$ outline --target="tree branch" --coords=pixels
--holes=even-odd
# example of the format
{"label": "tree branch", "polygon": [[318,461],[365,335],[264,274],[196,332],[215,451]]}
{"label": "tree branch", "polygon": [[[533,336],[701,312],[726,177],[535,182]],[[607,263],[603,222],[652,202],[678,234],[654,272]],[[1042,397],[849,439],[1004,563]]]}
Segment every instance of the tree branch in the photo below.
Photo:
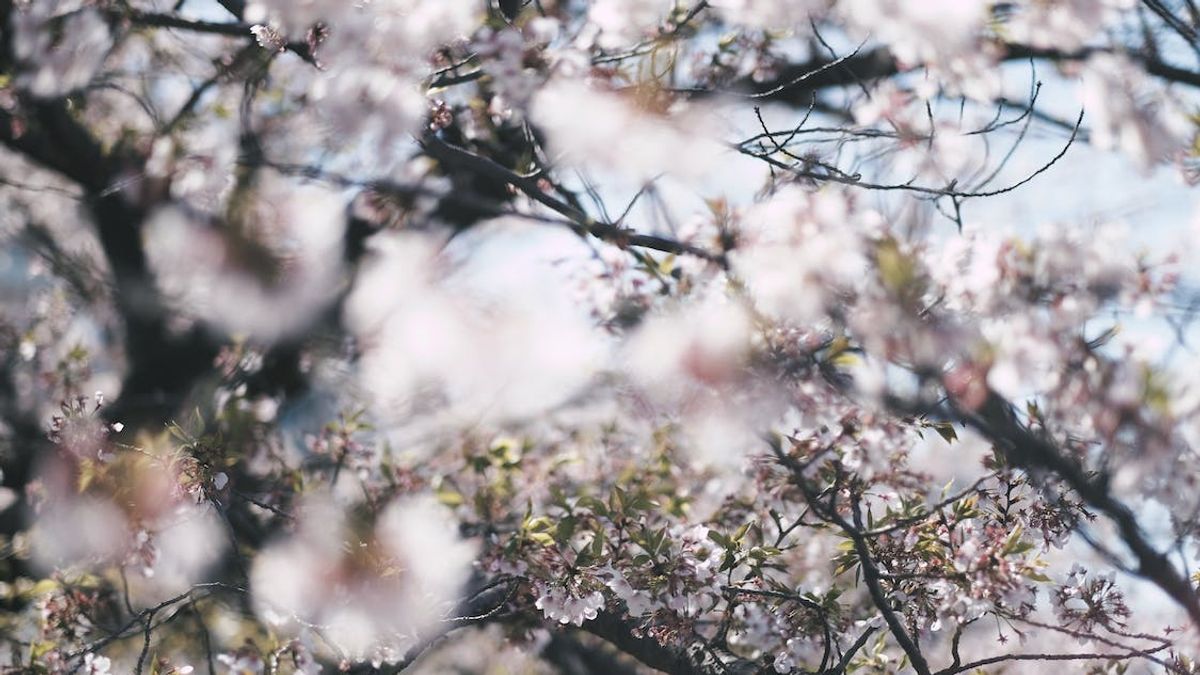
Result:
{"label": "tree branch", "polygon": [[711,675],[711,671],[701,666],[703,659],[698,656],[694,657],[685,647],[663,645],[653,638],[645,635],[635,635],[629,623],[616,614],[606,611],[600,613],[596,618],[583,624],[583,629],[607,641],[624,653],[628,654],[647,666],[672,675]]}
{"label": "tree branch", "polygon": [[448,143],[430,133],[421,139],[422,148],[431,157],[449,169],[455,169],[478,174],[501,183],[513,186],[535,201],[566,217],[577,226],[578,230],[602,240],[623,247],[632,246],[670,253],[692,255],[725,266],[726,262],[723,254],[711,252],[689,244],[665,237],[640,233],[614,224],[597,221],[578,209],[547,194],[535,179],[522,176],[489,159]]}
{"label": "tree branch", "polygon": [[[922,412],[967,424],[994,443],[1012,465],[1034,474],[1049,473],[1060,478],[1080,496],[1084,504],[1104,514],[1115,524],[1123,541],[1137,561],[1135,573],[1154,583],[1186,611],[1196,626],[1200,630],[1200,599],[1188,578],[1175,567],[1166,555],[1158,551],[1150,542],[1131,509],[1111,494],[1105,483],[1092,480],[1078,463],[1066,456],[1049,441],[1031,431],[1018,420],[1010,403],[994,391],[989,390],[987,399],[977,410],[969,410],[953,402],[948,409],[915,406]],[[893,407],[914,411],[914,406],[894,402]]]}
{"label": "tree branch", "polygon": [[[860,51],[848,57],[827,58],[817,57],[801,63],[784,66],[773,79],[759,82],[747,77],[735,84],[733,89],[746,91],[759,98],[800,107],[808,107],[815,93],[822,90],[851,86],[900,74],[900,66],[886,47],[878,47],[865,51]],[[1076,61],[1083,60],[1096,53],[1114,51],[1108,48],[1092,47],[1066,52],[1060,50],[1037,48],[1016,43],[1003,43],[1001,61],[1009,61],[1035,59],[1053,62]],[[1150,55],[1134,53],[1124,54],[1144,67],[1147,72],[1168,81],[1200,88],[1200,73],[1171,65]],[[695,91],[699,96],[715,93],[711,91]]]}

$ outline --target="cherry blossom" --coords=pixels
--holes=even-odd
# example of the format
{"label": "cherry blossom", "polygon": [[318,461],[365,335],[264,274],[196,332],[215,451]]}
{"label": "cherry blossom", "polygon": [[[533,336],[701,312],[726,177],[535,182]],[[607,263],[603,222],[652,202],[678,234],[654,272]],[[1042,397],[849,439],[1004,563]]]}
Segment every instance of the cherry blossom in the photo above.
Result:
{"label": "cherry blossom", "polygon": [[86,673],[572,672],[643,668],[683,675],[743,673],[1195,672],[1200,624],[1200,474],[1193,196],[1200,14],[1185,0],[802,0],[539,0],[0,1],[0,672]]}

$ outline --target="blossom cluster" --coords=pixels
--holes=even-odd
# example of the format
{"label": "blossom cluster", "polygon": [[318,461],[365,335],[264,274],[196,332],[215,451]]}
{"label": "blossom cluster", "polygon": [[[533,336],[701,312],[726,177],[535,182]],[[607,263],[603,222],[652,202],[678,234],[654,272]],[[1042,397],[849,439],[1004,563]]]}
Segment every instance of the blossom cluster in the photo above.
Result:
{"label": "blossom cluster", "polygon": [[[1196,163],[1195,120],[1181,87],[1200,77],[1174,61],[1198,43],[1195,7],[1127,0],[720,0],[696,1],[261,0],[182,3],[62,0],[0,3],[0,621],[0,672],[304,674],[416,669],[474,672],[473,645],[516,673],[609,657],[605,640],[630,659],[691,673],[941,672],[1070,661],[1084,672],[1191,671],[1196,643],[1177,629],[1200,620],[1193,561],[1200,544],[1200,386],[1191,357],[1191,249],[1170,250],[1116,213],[1084,222],[995,223],[983,205],[1026,192],[1102,154],[1156,180]],[[1014,90],[1012,75],[1032,61],[1028,89]]]}

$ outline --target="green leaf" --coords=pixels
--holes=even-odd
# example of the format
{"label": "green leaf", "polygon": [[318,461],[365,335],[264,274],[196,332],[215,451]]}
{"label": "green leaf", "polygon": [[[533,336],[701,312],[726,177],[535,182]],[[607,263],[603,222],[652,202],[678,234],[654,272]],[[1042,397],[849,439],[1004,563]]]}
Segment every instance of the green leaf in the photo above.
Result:
{"label": "green leaf", "polygon": [[956,432],[951,422],[938,422],[930,425],[946,442],[951,444],[958,439]]}
{"label": "green leaf", "polygon": [[555,543],[554,537],[548,533],[544,532],[534,532],[526,534],[527,538],[532,541],[546,547],[553,546]]}
{"label": "green leaf", "polygon": [[524,530],[532,532],[542,532],[549,531],[554,525],[552,520],[546,516],[540,516],[533,518],[528,518],[524,525]]}
{"label": "green leaf", "polygon": [[604,548],[605,538],[605,534],[603,529],[598,529],[590,544],[590,553],[593,558],[598,559],[602,557]]}
{"label": "green leaf", "polygon": [[626,515],[626,496],[624,491],[618,486],[614,486],[609,499],[609,503],[610,511],[614,514]]}
{"label": "green leaf", "polygon": [[79,470],[77,484],[77,492],[82,493],[86,491],[96,477],[96,465],[89,459],[84,458],[79,464]]}
{"label": "green leaf", "polygon": [[902,251],[897,241],[889,237],[880,243],[876,252],[876,261],[881,279],[885,287],[890,291],[899,295],[904,294],[917,279],[917,268],[913,260]]}
{"label": "green leaf", "polygon": [[460,493],[448,487],[444,487],[436,492],[436,497],[439,502],[445,505],[453,507],[464,504],[464,498]]}
{"label": "green leaf", "polygon": [[753,522],[751,521],[741,526],[734,534],[731,538],[731,541],[735,543],[740,544],[749,530]]}
{"label": "green leaf", "polygon": [[42,641],[32,644],[30,653],[31,658],[36,660],[53,650],[58,645],[53,641]]}
{"label": "green leaf", "polygon": [[47,594],[58,589],[60,586],[59,582],[52,579],[41,579],[29,590],[29,596],[36,598]]}
{"label": "green leaf", "polygon": [[571,516],[567,516],[559,521],[555,529],[555,538],[559,543],[566,544],[574,534],[577,522],[575,518]]}
{"label": "green leaf", "polygon": [[598,516],[607,517],[609,514],[608,506],[601,500],[592,496],[585,496],[578,499],[576,503],[577,507],[589,510]]}
{"label": "green leaf", "polygon": [[1027,552],[1035,547],[1033,544],[1022,540],[1023,530],[1023,526],[1017,525],[1007,538],[1002,549],[1002,555],[1006,556],[1011,555],[1016,555]]}

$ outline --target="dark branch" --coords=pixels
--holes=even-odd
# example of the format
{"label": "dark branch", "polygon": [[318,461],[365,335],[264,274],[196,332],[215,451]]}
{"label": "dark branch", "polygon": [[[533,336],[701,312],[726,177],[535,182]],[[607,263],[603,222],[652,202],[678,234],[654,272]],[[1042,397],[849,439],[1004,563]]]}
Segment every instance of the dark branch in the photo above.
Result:
{"label": "dark branch", "polygon": [[725,266],[724,254],[711,252],[677,240],[656,235],[644,234],[614,224],[598,221],[576,208],[547,194],[535,179],[522,176],[487,158],[450,144],[431,134],[421,139],[422,147],[428,155],[449,169],[475,173],[500,183],[510,185],[537,202],[564,216],[577,226],[577,231],[623,247],[633,246],[670,253],[693,255]]}
{"label": "dark branch", "polygon": [[1034,473],[1049,472],[1059,477],[1079,495],[1086,505],[1104,514],[1115,524],[1122,539],[1137,561],[1136,573],[1157,585],[1185,610],[1196,626],[1200,630],[1200,599],[1190,581],[1170,562],[1169,558],[1152,545],[1131,509],[1112,494],[1105,483],[1092,480],[1080,465],[1065,455],[1049,441],[1031,431],[1017,419],[1010,403],[990,390],[988,398],[978,410],[971,411],[955,405],[954,416],[971,426],[997,445],[1014,465]]}

